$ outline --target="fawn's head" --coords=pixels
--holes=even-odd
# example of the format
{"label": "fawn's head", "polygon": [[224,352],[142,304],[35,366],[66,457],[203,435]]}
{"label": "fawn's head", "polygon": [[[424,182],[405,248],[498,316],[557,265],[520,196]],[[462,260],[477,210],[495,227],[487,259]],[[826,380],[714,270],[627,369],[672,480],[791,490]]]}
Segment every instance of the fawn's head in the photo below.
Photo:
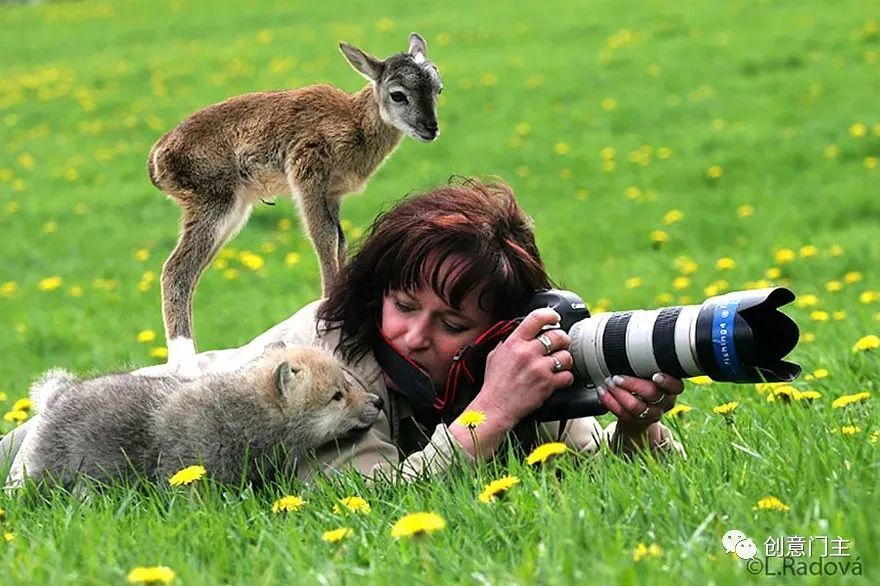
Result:
{"label": "fawn's head", "polygon": [[442,81],[435,65],[428,60],[426,42],[420,35],[413,33],[409,36],[410,47],[407,53],[395,54],[383,61],[347,43],[340,43],[340,49],[353,68],[373,83],[375,93],[382,119],[402,132],[420,141],[427,142],[435,140],[439,135],[437,119],[437,97],[442,90]]}

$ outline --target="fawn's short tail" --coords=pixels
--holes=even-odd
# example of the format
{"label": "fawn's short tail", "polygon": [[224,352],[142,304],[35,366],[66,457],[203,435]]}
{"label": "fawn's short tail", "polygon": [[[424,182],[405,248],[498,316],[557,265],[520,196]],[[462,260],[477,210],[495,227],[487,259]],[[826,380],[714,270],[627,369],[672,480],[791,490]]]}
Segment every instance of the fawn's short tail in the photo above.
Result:
{"label": "fawn's short tail", "polygon": [[31,386],[30,395],[37,412],[43,412],[55,399],[61,392],[70,386],[76,379],[73,375],[62,369],[51,369],[45,373]]}

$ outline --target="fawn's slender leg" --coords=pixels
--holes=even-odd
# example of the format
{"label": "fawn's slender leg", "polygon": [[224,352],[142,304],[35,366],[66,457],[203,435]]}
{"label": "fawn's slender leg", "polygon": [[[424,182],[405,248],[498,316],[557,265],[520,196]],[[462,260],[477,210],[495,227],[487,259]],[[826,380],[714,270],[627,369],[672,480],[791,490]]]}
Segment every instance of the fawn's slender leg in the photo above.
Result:
{"label": "fawn's slender leg", "polygon": [[288,182],[301,216],[305,230],[313,245],[319,261],[321,272],[322,293],[326,298],[339,270],[340,247],[345,245],[340,243],[341,228],[339,222],[339,199],[329,194],[329,179],[326,170],[330,168],[327,144],[313,143],[292,155],[287,172]]}
{"label": "fawn's slender leg", "polygon": [[184,364],[191,363],[196,350],[193,340],[192,300],[195,287],[201,275],[222,247],[243,225],[248,218],[253,205],[231,195],[227,200],[215,200],[209,205],[184,207],[180,237],[175,248],[163,266],[162,277],[162,302],[164,322],[169,355],[168,362],[174,369],[180,369]]}

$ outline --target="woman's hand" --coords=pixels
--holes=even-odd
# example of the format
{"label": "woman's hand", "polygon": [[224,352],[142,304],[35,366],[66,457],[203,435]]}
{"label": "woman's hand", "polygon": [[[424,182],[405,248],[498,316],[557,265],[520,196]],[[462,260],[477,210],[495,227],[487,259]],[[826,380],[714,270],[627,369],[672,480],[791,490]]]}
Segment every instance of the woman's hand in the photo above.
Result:
{"label": "woman's hand", "polygon": [[480,395],[487,399],[492,398],[496,409],[511,422],[511,427],[543,404],[555,390],[570,386],[574,380],[572,372],[573,360],[569,351],[570,341],[569,335],[560,329],[542,330],[546,326],[558,324],[560,318],[557,312],[547,307],[531,311],[505,341],[497,346],[487,357],[484,382]]}
{"label": "woman's hand", "polygon": [[678,395],[685,389],[681,380],[666,374],[656,373],[651,380],[619,375],[609,377],[599,391],[601,402],[618,418],[617,433],[631,443],[643,443],[646,438],[650,447],[656,447],[666,440],[659,422],[662,414],[674,406]]}
{"label": "woman's hand", "polygon": [[490,456],[507,433],[526,416],[538,408],[558,389],[570,386],[575,380],[570,370],[574,362],[569,351],[570,337],[560,329],[542,330],[559,322],[560,316],[552,309],[542,308],[531,311],[507,339],[490,352],[487,358],[483,387],[466,409],[480,411],[486,415],[486,421],[473,430],[467,430],[454,423],[449,429],[468,452],[474,455]]}

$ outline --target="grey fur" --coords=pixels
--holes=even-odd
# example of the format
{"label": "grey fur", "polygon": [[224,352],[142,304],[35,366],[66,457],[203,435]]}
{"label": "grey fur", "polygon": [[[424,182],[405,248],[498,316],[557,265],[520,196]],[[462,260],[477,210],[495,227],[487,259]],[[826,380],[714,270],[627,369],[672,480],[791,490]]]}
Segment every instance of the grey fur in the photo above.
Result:
{"label": "grey fur", "polygon": [[50,371],[32,386],[32,397],[41,407],[36,428],[28,436],[19,461],[11,470],[8,487],[20,486],[25,476],[73,488],[80,474],[105,482],[122,479],[146,478],[163,482],[182,467],[202,463],[211,477],[221,482],[234,483],[244,479],[256,484],[288,471],[297,457],[345,433],[369,427],[380,413],[381,399],[349,384],[339,363],[326,353],[306,347],[284,348],[270,347],[265,354],[241,371],[229,374],[208,374],[190,382],[173,377],[146,377],[125,373],[81,380],[61,370]]}

